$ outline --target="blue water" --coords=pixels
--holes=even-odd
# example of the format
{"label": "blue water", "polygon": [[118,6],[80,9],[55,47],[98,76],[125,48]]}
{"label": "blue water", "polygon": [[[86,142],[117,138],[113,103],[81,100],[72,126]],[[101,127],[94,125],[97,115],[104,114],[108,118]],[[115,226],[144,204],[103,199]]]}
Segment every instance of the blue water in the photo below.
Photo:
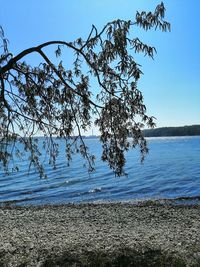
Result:
{"label": "blue water", "polygon": [[69,168],[66,165],[63,144],[61,147],[56,169],[52,169],[47,162],[44,164],[49,179],[40,179],[37,173],[33,168],[28,175],[28,160],[19,161],[20,167],[20,171],[6,175],[0,172],[0,203],[9,202],[19,205],[33,205],[50,204],[73,203],[97,201],[136,201],[150,199],[166,199],[187,197],[191,198],[200,196],[200,136],[194,137],[186,137],[152,138],[147,139],[150,151],[146,158],[144,163],[140,165],[140,156],[137,150],[129,151],[126,156],[127,162],[126,171],[129,176],[121,177],[115,177],[111,170],[100,160],[101,146],[97,139],[88,139],[86,141],[92,152],[97,156],[95,173],[89,175],[87,171],[83,166],[84,162],[79,156],[75,155],[72,163]]}

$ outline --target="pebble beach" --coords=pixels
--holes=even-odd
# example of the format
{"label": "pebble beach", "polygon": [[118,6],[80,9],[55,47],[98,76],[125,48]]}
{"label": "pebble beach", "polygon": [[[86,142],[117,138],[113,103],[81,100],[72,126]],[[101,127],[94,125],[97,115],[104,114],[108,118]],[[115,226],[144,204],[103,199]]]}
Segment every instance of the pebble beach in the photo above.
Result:
{"label": "pebble beach", "polygon": [[200,266],[200,205],[173,205],[153,203],[145,203],[134,205],[130,203],[102,203],[96,204],[89,203],[85,204],[72,204],[53,206],[29,206],[24,207],[6,206],[0,208],[0,267],[26,267],[63,266],[181,266]]}

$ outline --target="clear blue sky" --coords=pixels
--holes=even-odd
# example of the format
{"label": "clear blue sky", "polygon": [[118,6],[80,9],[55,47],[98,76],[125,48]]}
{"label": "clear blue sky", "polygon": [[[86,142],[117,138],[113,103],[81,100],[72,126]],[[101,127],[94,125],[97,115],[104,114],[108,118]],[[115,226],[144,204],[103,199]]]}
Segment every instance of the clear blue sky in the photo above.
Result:
{"label": "clear blue sky", "polygon": [[[172,33],[151,32],[135,31],[143,40],[156,47],[158,52],[154,61],[142,56],[138,58],[139,63],[142,64],[142,70],[144,74],[139,84],[139,88],[143,92],[148,114],[157,117],[157,127],[166,126],[176,126],[183,125],[200,124],[200,21],[199,16],[200,4],[200,0],[164,0],[166,11],[166,19],[171,23]],[[15,55],[22,50],[46,41],[56,39],[61,40],[72,41],[79,37],[86,37],[91,28],[91,24],[95,24],[99,29],[109,21],[118,18],[129,19],[134,17],[136,11],[147,10],[153,10],[160,1],[154,0],[73,0],[0,0],[0,24],[4,28],[6,36],[10,42],[10,50]]]}

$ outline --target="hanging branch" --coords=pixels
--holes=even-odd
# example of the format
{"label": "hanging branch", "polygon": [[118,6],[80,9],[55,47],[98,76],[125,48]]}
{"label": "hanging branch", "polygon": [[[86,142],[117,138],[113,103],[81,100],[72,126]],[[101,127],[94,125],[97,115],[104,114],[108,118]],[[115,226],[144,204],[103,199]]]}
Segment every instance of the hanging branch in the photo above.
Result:
{"label": "hanging branch", "polygon": [[[137,12],[134,20],[115,20],[106,24],[100,31],[93,25],[86,40],[79,38],[73,42],[54,40],[27,49],[15,56],[8,50],[8,41],[5,37],[2,27],[0,27],[0,38],[2,42],[0,62],[0,161],[7,170],[10,163],[14,158],[14,151],[19,155],[17,145],[20,141],[24,146],[25,150],[30,153],[30,167],[32,163],[39,171],[41,176],[46,176],[42,163],[40,147],[35,137],[36,133],[44,137],[44,147],[49,154],[49,161],[55,168],[58,149],[55,137],[65,138],[67,159],[71,160],[73,152],[79,152],[86,160],[89,171],[94,171],[94,156],[90,154],[82,136],[83,131],[89,130],[94,120],[99,132],[102,145],[102,160],[107,162],[116,175],[124,175],[125,153],[129,148],[140,147],[142,161],[148,149],[142,133],[142,128],[146,125],[154,128],[154,117],[147,115],[142,94],[136,85],[142,74],[141,67],[134,59],[135,52],[154,58],[157,49],[144,43],[138,37],[132,37],[132,28],[139,27],[145,31],[158,29],[164,32],[170,30],[170,24],[164,20],[165,10],[163,2],[156,7],[155,12]],[[46,47],[56,47],[56,57],[63,59],[66,48],[74,54],[73,68],[67,69],[61,60],[59,64],[55,64],[45,51]],[[36,53],[41,57],[41,63],[37,66],[30,65],[25,61],[27,56]],[[91,86],[91,79],[96,79],[95,91]],[[9,144],[13,143],[16,149],[10,150]]]}

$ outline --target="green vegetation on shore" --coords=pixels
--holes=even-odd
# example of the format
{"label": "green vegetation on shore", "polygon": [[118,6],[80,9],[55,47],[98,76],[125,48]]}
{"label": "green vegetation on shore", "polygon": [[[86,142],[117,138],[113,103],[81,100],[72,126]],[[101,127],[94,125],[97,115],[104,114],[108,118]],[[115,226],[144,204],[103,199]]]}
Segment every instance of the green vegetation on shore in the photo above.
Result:
{"label": "green vegetation on shore", "polygon": [[173,127],[165,127],[153,129],[148,129],[143,131],[145,137],[152,137],[169,136],[193,136],[200,135],[200,125],[191,125],[191,126]]}

